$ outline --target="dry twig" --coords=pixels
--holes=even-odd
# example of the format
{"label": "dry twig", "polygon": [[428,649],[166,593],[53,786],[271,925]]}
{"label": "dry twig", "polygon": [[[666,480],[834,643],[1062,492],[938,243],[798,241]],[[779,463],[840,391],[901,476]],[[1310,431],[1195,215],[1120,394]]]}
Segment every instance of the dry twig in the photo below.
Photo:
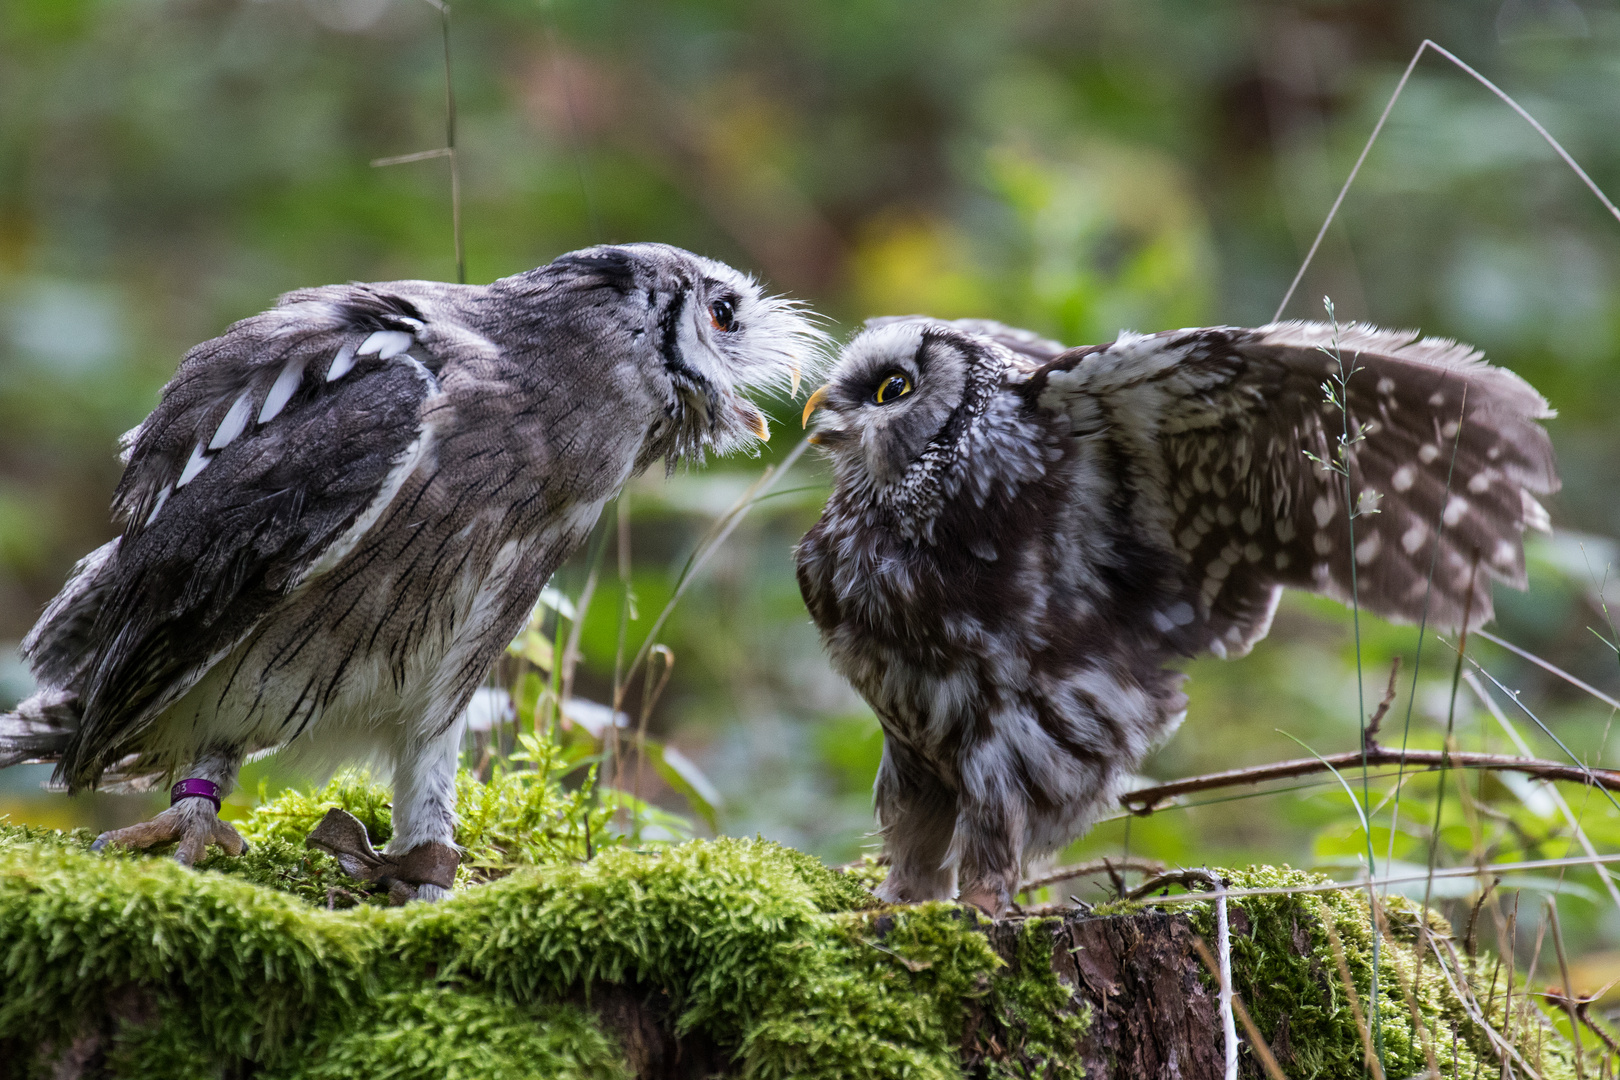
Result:
{"label": "dry twig", "polygon": [[[1417,750],[1399,751],[1371,742],[1364,752],[1368,766],[1424,766],[1431,770],[1447,767],[1519,772],[1541,779],[1591,783],[1610,791],[1620,791],[1620,772],[1587,768],[1539,759],[1484,753]],[[1154,812],[1170,799],[1196,792],[1303,776],[1362,764],[1363,751],[1350,751],[1318,758],[1296,759],[1192,777],[1126,793],[1119,801],[1130,812],[1144,816]]]}
{"label": "dry twig", "polygon": [[1366,1063],[1374,1080],[1385,1080],[1382,1064],[1374,1049],[1370,1030],[1361,1008],[1359,997],[1350,974],[1341,942],[1328,912],[1324,909],[1321,913],[1321,921],[1327,933],[1342,983],[1346,991],[1355,1025],[1361,1038]]}
{"label": "dry twig", "polygon": [[1136,872],[1154,875],[1162,874],[1165,869],[1164,864],[1154,859],[1106,858],[1056,868],[1024,881],[1019,888],[1018,892],[1026,892],[1074,879],[1101,874],[1114,875],[1117,871]]}
{"label": "dry twig", "polygon": [[1585,1074],[1579,1019],[1572,999],[1574,994],[1555,901],[1550,895],[1545,901],[1549,919],[1552,929],[1555,948],[1564,992],[1558,996],[1570,1019],[1571,1027],[1571,1039],[1574,1049],[1574,1061],[1577,1080],[1584,1080]]}

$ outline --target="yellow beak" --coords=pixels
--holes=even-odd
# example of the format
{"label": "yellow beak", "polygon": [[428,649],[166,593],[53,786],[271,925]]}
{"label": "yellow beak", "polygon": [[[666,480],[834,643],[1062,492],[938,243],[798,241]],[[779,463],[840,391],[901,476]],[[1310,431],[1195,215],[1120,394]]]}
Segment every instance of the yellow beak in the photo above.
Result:
{"label": "yellow beak", "polygon": [[825,384],[812,393],[805,405],[801,419],[801,426],[807,426],[811,415],[825,402],[830,384]]}
{"label": "yellow beak", "polygon": [[754,433],[763,441],[769,441],[769,428],[768,423],[764,415],[755,411],[753,418]]}

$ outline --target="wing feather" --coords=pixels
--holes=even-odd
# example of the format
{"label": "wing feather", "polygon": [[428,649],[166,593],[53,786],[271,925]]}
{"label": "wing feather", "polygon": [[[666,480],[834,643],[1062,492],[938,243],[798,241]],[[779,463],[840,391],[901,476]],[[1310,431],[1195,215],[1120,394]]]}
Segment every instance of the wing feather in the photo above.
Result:
{"label": "wing feather", "polygon": [[1282,585],[1324,593],[1395,619],[1444,627],[1477,626],[1492,617],[1491,582],[1525,586],[1523,529],[1546,526],[1538,498],[1559,488],[1550,440],[1540,421],[1553,415],[1544,399],[1514,373],[1485,363],[1477,351],[1454,342],[1364,326],[1282,323],[1255,329],[1215,328],[1126,337],[1101,349],[1073,351],[1045,366],[1035,380],[1042,404],[1068,413],[1077,438],[1107,440],[1124,464],[1133,520],[1145,539],[1178,554],[1182,567],[1181,600],[1156,621],[1178,648],[1239,655],[1266,632]]}
{"label": "wing feather", "polygon": [[374,521],[431,444],[432,431],[423,421],[423,404],[437,392],[435,357],[419,341],[424,324],[416,305],[370,288],[355,286],[293,296],[281,307],[237,324],[221,337],[192,350],[149,418],[125,439],[126,471],[114,495],[114,509],[125,521],[123,534],[94,567],[94,615],[85,604],[66,605],[55,623],[49,612],[29,642],[34,669],[69,676],[81,716],[62,755],[58,775],[72,787],[93,784],[104,770],[132,751],[148,724],[236,646],[290,593],[313,574],[329,569]]}

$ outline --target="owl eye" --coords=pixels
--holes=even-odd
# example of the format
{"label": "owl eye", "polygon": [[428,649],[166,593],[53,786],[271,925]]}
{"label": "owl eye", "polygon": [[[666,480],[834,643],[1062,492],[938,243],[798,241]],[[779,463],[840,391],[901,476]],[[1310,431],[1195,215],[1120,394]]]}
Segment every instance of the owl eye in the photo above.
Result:
{"label": "owl eye", "polygon": [[736,329],[734,302],[728,298],[721,298],[712,302],[709,307],[709,311],[714,329],[723,332],[730,332]]}
{"label": "owl eye", "polygon": [[910,379],[901,372],[892,372],[884,376],[873,395],[872,399],[875,404],[882,405],[890,403],[907,394],[911,393],[913,389]]}

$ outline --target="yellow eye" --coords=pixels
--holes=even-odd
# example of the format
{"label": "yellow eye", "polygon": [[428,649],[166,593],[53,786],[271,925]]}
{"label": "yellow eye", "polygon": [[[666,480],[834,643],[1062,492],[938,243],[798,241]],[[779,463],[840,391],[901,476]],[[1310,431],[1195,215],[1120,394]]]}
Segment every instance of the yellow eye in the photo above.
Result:
{"label": "yellow eye", "polygon": [[911,392],[913,388],[911,381],[901,372],[892,372],[884,377],[874,394],[872,399],[875,404],[882,405],[890,403]]}

